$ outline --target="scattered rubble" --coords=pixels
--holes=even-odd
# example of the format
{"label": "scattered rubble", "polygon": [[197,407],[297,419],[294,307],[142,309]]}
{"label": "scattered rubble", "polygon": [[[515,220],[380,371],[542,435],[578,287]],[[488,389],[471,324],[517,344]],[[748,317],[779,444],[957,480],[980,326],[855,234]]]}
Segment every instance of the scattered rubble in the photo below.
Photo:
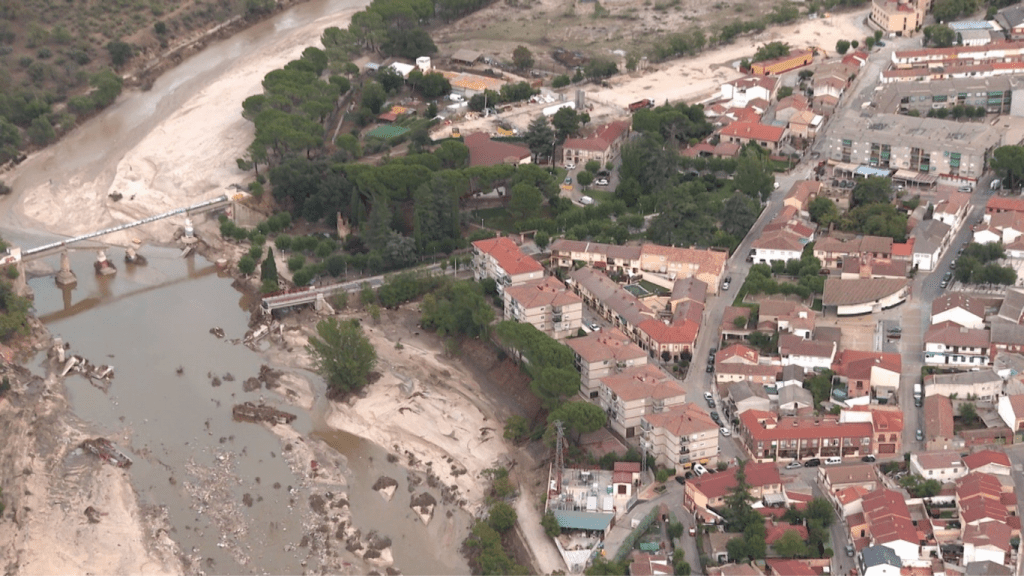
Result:
{"label": "scattered rubble", "polygon": [[214,327],[209,330],[209,333],[213,334],[214,336],[218,338],[222,338],[225,336],[225,332],[223,328],[218,327]]}
{"label": "scattered rubble", "polygon": [[84,511],[84,513],[90,523],[97,524],[100,522],[100,517],[105,515],[92,506],[88,506]]}
{"label": "scattered rubble", "polygon": [[131,466],[132,460],[105,438],[96,438],[83,441],[80,446],[84,450],[90,452],[105,461],[121,468],[127,468]]}
{"label": "scattered rubble", "polygon": [[236,420],[254,422],[266,422],[272,424],[286,424],[290,423],[296,419],[296,415],[276,409],[272,407],[261,404],[258,405],[251,402],[246,402],[233,407],[233,416]]}
{"label": "scattered rubble", "polygon": [[261,383],[256,377],[251,377],[246,379],[243,383],[243,390],[246,392],[251,392],[257,390],[261,388]]}

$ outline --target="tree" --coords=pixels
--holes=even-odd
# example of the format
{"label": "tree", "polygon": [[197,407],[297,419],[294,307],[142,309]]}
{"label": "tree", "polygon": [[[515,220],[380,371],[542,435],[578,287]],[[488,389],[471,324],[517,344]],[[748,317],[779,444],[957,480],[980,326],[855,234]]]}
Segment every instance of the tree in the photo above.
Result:
{"label": "tree", "polygon": [[888,203],[892,195],[891,179],[882,177],[872,176],[861,180],[856,184],[852,192],[852,198],[855,206],[874,203]]}
{"label": "tree", "polygon": [[540,230],[535,233],[534,238],[535,243],[542,251],[546,249],[550,242],[550,237],[548,233],[542,230]]}
{"label": "tree", "polygon": [[383,105],[387,98],[385,89],[380,83],[373,81],[369,81],[364,85],[361,98],[361,105],[366,107],[374,114],[379,114]]}
{"label": "tree", "polygon": [[551,412],[548,418],[549,422],[561,421],[567,430],[573,434],[575,443],[579,443],[582,435],[599,430],[607,423],[607,415],[600,406],[586,402],[566,402]]}
{"label": "tree", "polygon": [[783,86],[778,90],[777,95],[778,101],[788,97],[792,95],[794,91],[793,87],[787,86]]}
{"label": "tree", "polygon": [[953,45],[956,40],[956,32],[947,26],[942,24],[935,24],[924,28],[924,34],[926,42],[930,43],[938,47],[949,47]]}
{"label": "tree", "polygon": [[552,87],[556,89],[567,86],[572,82],[569,76],[565,74],[560,74],[562,75],[555,76],[552,81]]}
{"label": "tree", "polygon": [[268,248],[267,255],[261,265],[261,280],[265,282],[269,281],[277,283],[278,279],[278,274],[273,252],[273,248]]}
{"label": "tree", "polygon": [[564,107],[556,111],[552,118],[552,122],[555,132],[557,141],[559,145],[563,144],[568,137],[577,135],[580,128],[580,117],[574,108]]}
{"label": "tree", "polygon": [[828,197],[820,196],[811,201],[808,206],[808,211],[812,221],[823,227],[827,227],[833,222],[837,221],[840,217],[837,206]]}
{"label": "tree", "polygon": [[745,316],[737,316],[733,321],[734,326],[738,329],[742,329],[746,327],[748,320]]}
{"label": "tree", "polygon": [[790,51],[790,46],[783,42],[777,41],[773,41],[759,47],[754,56],[751,62],[760,62],[769,60],[780,57],[789,55]]}
{"label": "tree", "polygon": [[555,141],[555,132],[547,118],[542,114],[534,118],[530,123],[524,135],[525,142],[533,155],[533,162],[536,163],[540,156],[552,157],[553,153],[553,149]]}
{"label": "tree", "polygon": [[722,205],[722,213],[721,217],[722,229],[727,233],[737,238],[743,238],[756,221],[761,211],[760,207],[755,200],[738,191],[732,194]]}
{"label": "tree", "polygon": [[380,68],[376,75],[376,79],[387,93],[393,93],[398,91],[405,84],[405,79],[401,72],[391,66],[386,66]]}
{"label": "tree", "polygon": [[517,519],[517,513],[510,505],[504,502],[498,502],[491,506],[488,517],[488,524],[496,531],[503,534],[515,526]]}
{"label": "tree", "polygon": [[795,530],[787,530],[772,546],[778,555],[784,558],[799,558],[806,557],[810,555],[802,536]]}
{"label": "tree", "polygon": [[531,51],[526,47],[522,45],[518,45],[514,50],[512,54],[513,58],[513,64],[516,69],[520,71],[525,71],[531,69],[534,64],[534,58]]}
{"label": "tree", "polygon": [[601,165],[600,161],[596,160],[589,160],[584,164],[584,169],[592,174],[595,174],[601,170]]}
{"label": "tree", "polygon": [[838,40],[835,47],[837,53],[844,56],[849,49],[851,45],[850,41],[844,40]]}
{"label": "tree", "polygon": [[582,170],[577,175],[577,179],[578,183],[586,189],[586,187],[593,183],[594,178],[592,174],[586,170]]}
{"label": "tree", "polygon": [[852,48],[857,49],[859,46],[859,41],[855,39],[851,41],[850,44]]}
{"label": "tree", "polygon": [[561,533],[561,529],[555,516],[552,512],[547,512],[541,519],[541,524],[545,531],[545,534],[550,538],[555,538]]}
{"label": "tree", "polygon": [[967,425],[972,424],[978,417],[975,404],[972,402],[964,402],[959,405],[958,411],[961,422]]}
{"label": "tree", "polygon": [[112,62],[115,67],[119,68],[129,61],[133,56],[133,49],[131,45],[119,40],[109,41],[106,47]]}
{"label": "tree", "polygon": [[744,151],[738,161],[733,181],[737,189],[747,195],[762,201],[766,201],[774,187],[774,176],[767,168],[762,157],[748,150]]}
{"label": "tree", "polygon": [[369,374],[376,365],[378,355],[357,321],[342,321],[332,318],[319,321],[316,328],[318,336],[311,336],[306,349],[312,355],[314,367],[327,381],[328,386],[336,391],[344,393],[356,391],[367,384]]}
{"label": "tree", "polygon": [[28,136],[33,143],[40,146],[44,146],[52,142],[56,136],[55,131],[48,118],[44,115],[40,115],[33,119],[27,131]]}
{"label": "tree", "polygon": [[873,36],[869,36],[865,38],[865,46],[866,46],[868,50],[870,50],[874,47],[875,43],[876,42],[874,37]]}
{"label": "tree", "polygon": [[524,182],[513,185],[510,193],[509,210],[516,218],[526,220],[534,217],[539,213],[543,200],[543,196],[540,191],[536,187]]}
{"label": "tree", "polygon": [[999,175],[1002,180],[1003,187],[1008,190],[1017,190],[1024,181],[1024,147],[1012,145],[998,147],[995,150],[990,164],[993,170]]}
{"label": "tree", "polygon": [[583,70],[587,78],[593,81],[601,80],[617,73],[618,71],[616,63],[608,59],[597,57],[588,61],[584,66]]}
{"label": "tree", "polygon": [[19,148],[22,142],[21,135],[17,126],[11,122],[5,117],[0,114],[0,163],[5,163],[17,157],[19,153]]}
{"label": "tree", "polygon": [[[539,398],[544,406],[550,410],[555,410],[566,398],[578,393],[580,383],[578,376],[575,380],[569,377],[574,370],[567,368],[560,368],[547,366],[540,369],[530,384],[530,388],[534,395]],[[567,413],[573,416],[581,416],[581,409],[573,408]]]}
{"label": "tree", "polygon": [[241,273],[247,276],[250,274],[252,274],[255,269],[256,263],[254,259],[251,255],[247,254],[242,256],[239,260],[238,264],[238,268]]}
{"label": "tree", "polygon": [[504,427],[503,436],[505,439],[517,442],[524,438],[529,432],[529,423],[524,416],[512,415],[507,419]]}

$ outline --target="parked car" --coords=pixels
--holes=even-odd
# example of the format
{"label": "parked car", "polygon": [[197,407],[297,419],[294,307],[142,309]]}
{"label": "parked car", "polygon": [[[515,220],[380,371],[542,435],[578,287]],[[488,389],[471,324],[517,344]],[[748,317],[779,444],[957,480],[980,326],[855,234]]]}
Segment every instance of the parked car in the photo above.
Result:
{"label": "parked car", "polygon": [[731,436],[731,432],[728,428],[724,426],[720,428],[721,435],[727,437]]}
{"label": "parked car", "polygon": [[695,537],[696,533],[696,528],[694,527],[690,527],[688,532],[690,537]]}
{"label": "parked car", "polygon": [[567,162],[564,164],[564,168],[568,170],[572,170],[576,167],[574,163],[572,162]]}
{"label": "parked car", "polygon": [[872,463],[876,461],[876,457],[873,455],[867,455],[861,458],[862,461]]}
{"label": "parked car", "polygon": [[924,439],[924,435],[922,429],[917,429],[916,432],[915,436],[917,441],[923,441]]}
{"label": "parked car", "polygon": [[728,291],[730,287],[730,282],[727,278],[724,282],[723,280],[722,289],[724,291]]}
{"label": "parked car", "polygon": [[721,420],[719,415],[717,412],[713,411],[709,413],[712,420],[719,424],[721,424]]}
{"label": "parked car", "polygon": [[802,465],[798,460],[794,460],[792,461],[786,465],[785,469],[789,470],[790,469],[795,469],[803,467],[803,463]]}
{"label": "parked car", "polygon": [[816,467],[820,466],[821,462],[821,460],[817,458],[813,458],[808,460],[804,463],[804,467]]}
{"label": "parked car", "polygon": [[710,373],[713,372],[714,368],[713,364],[708,364],[706,368],[706,373]]}
{"label": "parked car", "polygon": [[718,348],[713,346],[709,350],[709,354],[713,355],[718,352]]}
{"label": "parked car", "polygon": [[969,186],[962,186],[958,188],[958,192],[965,193],[970,193],[973,189]]}
{"label": "parked car", "polygon": [[846,553],[848,557],[852,557],[855,556],[855,549],[853,545],[852,544],[848,544],[847,546],[846,544]]}
{"label": "parked car", "polygon": [[682,476],[675,476],[675,481],[681,485],[685,485],[686,481],[684,477]]}
{"label": "parked car", "polygon": [[915,407],[920,408],[923,406],[923,399],[919,397],[915,397],[914,401]]}
{"label": "parked car", "polygon": [[568,185],[572,185],[573,181],[571,176],[567,176],[564,181],[564,184]]}
{"label": "parked car", "polygon": [[711,392],[705,392],[703,395],[703,396],[706,401],[710,401],[713,400],[713,396]]}
{"label": "parked car", "polygon": [[703,475],[708,473],[708,469],[698,463],[693,466],[694,473],[699,477]]}
{"label": "parked car", "polygon": [[595,181],[595,185],[600,186],[606,186],[610,183],[609,182],[606,178],[600,178]]}
{"label": "parked car", "polygon": [[884,41],[880,40],[878,41],[876,41],[875,45],[881,47],[885,47],[886,45],[886,43]]}
{"label": "parked car", "polygon": [[712,409],[716,408],[716,404],[714,400],[712,399],[708,399],[707,401],[708,407]]}
{"label": "parked car", "polygon": [[599,324],[595,321],[588,321],[587,324],[590,329],[596,331],[600,329],[600,328]]}

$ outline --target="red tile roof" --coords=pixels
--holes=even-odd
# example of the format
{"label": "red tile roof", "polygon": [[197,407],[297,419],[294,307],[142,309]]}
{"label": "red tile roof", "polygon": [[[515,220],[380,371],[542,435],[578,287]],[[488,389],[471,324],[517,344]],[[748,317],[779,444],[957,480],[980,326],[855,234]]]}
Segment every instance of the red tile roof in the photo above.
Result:
{"label": "red tile roof", "polygon": [[613,466],[613,471],[618,472],[641,473],[641,463],[637,462],[615,462]]}
{"label": "red tile roof", "polygon": [[925,398],[923,402],[924,426],[924,432],[927,439],[938,438],[953,438],[954,432],[953,411],[951,401],[947,396],[933,395]]}
{"label": "red tile roof", "polygon": [[564,306],[582,303],[582,299],[570,290],[559,280],[550,276],[526,282],[517,286],[506,287],[505,292],[525,309],[530,309],[542,306]]}
{"label": "red tile roof", "polygon": [[753,410],[749,410],[740,414],[740,419],[753,441],[769,443],[773,441],[798,439],[827,438],[862,438],[871,437],[873,432],[872,424],[867,422],[851,422],[841,423],[833,418],[817,417],[785,417],[777,419],[777,424],[771,427],[762,427],[760,420],[765,418],[760,414],[768,414],[774,423],[775,414]]}
{"label": "red tile roof", "polygon": [[900,540],[915,544],[919,544],[919,538],[911,518],[904,496],[893,490],[879,489],[863,497],[863,509],[870,533],[877,544],[884,544]]}
{"label": "red tile roof", "polygon": [[647,353],[616,328],[606,328],[583,337],[569,339],[564,342],[587,363],[606,361],[623,361],[645,358]]}
{"label": "red tile roof", "polygon": [[939,343],[948,346],[979,348],[987,350],[990,344],[990,331],[982,329],[973,329],[961,326],[951,321],[946,321],[931,325],[926,332],[924,340],[925,344],[932,343]]}
{"label": "red tile roof", "polygon": [[627,402],[646,398],[659,399],[666,399],[676,397],[685,397],[685,389],[672,377],[659,368],[650,364],[636,367],[628,368],[620,373],[602,378],[601,382],[617,395]]}
{"label": "red tile roof", "polygon": [[781,523],[775,524],[770,522],[766,522],[766,535],[765,540],[768,545],[772,545],[784,535],[787,531],[795,530],[800,536],[805,542],[808,538],[808,533],[806,527],[802,525],[795,525],[787,523]]}
{"label": "red tile roof", "polygon": [[695,404],[689,402],[674,407],[667,411],[644,415],[643,418],[654,428],[663,428],[668,433],[677,437],[686,436],[701,432],[709,432],[717,435],[719,425],[712,420],[707,412]]}
{"label": "red tile roof", "polygon": [[948,293],[935,299],[932,304],[932,314],[933,316],[952,309],[960,308],[977,317],[983,319],[985,314],[985,304],[980,300],[966,295],[962,293]]}
{"label": "red tile roof", "polygon": [[1004,452],[992,450],[984,450],[969,455],[962,458],[965,465],[972,470],[982,467],[988,464],[994,464],[1011,467],[1011,463],[1008,457]]}
{"label": "red tile roof", "polygon": [[986,212],[995,211],[1002,212],[1007,211],[1024,212],[1024,199],[1015,197],[1006,197],[997,195],[990,198],[986,205]]}
{"label": "red tile roof", "polygon": [[842,377],[858,380],[870,380],[872,368],[876,367],[898,374],[902,371],[901,355],[897,353],[890,353],[859,351],[846,349],[837,355],[831,369]]}
{"label": "red tile roof", "polygon": [[650,319],[642,321],[637,328],[649,336],[652,341],[657,344],[688,344],[692,346],[695,342],[699,328],[699,324],[689,319],[673,322],[670,326],[657,319]]}
{"label": "red tile roof", "polygon": [[612,475],[612,483],[617,484],[628,484],[632,482],[632,473],[623,471],[615,471]]}
{"label": "red tile roof", "polygon": [[734,122],[720,131],[721,135],[760,141],[765,141],[778,143],[783,137],[785,130],[783,127],[770,126],[758,123],[746,122]]}
{"label": "red tile roof", "polygon": [[757,364],[759,360],[759,353],[754,349],[741,344],[734,344],[723,349],[716,354],[716,364],[723,363],[732,363]]}
{"label": "red tile roof", "polygon": [[571,150],[573,149],[603,152],[608,150],[612,146],[613,142],[629,131],[632,122],[626,120],[613,122],[598,127],[591,136],[582,138],[570,138],[565,141],[563,148]]}
{"label": "red tile roof", "polygon": [[970,543],[977,547],[992,546],[996,547],[1006,553],[1010,552],[1011,528],[1004,523],[996,522],[989,522],[979,525],[969,525],[964,528],[962,539],[964,543]]}
{"label": "red tile roof", "polygon": [[[1003,502],[1003,494],[1002,485],[996,477],[990,474],[978,472],[972,472],[956,481],[956,487],[957,505],[965,522],[969,523],[984,519],[1005,523],[1009,515]],[[1017,499],[1013,498],[1010,503],[1015,505]]]}
{"label": "red tile roof", "polygon": [[[732,467],[724,471],[714,474],[706,474],[689,481],[691,485],[705,495],[709,500],[725,496],[737,485],[735,475],[738,468]],[[781,478],[774,462],[759,463],[747,462],[744,469],[747,484],[752,487],[759,488],[781,484]]]}
{"label": "red tile roof", "polygon": [[514,275],[532,272],[543,272],[543,266],[532,258],[522,253],[517,245],[506,236],[472,242],[475,248],[495,259],[500,267],[509,275]]}
{"label": "red tile roof", "polygon": [[771,574],[778,576],[821,576],[805,563],[795,559],[788,559],[768,558],[764,561],[771,570]]}

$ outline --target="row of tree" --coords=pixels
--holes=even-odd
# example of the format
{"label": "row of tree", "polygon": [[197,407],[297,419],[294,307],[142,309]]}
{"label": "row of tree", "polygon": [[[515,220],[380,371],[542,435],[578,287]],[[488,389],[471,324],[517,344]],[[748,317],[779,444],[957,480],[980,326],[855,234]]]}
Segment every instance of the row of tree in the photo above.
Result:
{"label": "row of tree", "polygon": [[983,284],[1014,285],[1017,281],[1017,272],[1011,267],[998,264],[998,260],[1005,258],[1005,250],[1001,243],[989,243],[985,244],[969,243],[956,261],[955,278],[959,281],[966,284]]}

